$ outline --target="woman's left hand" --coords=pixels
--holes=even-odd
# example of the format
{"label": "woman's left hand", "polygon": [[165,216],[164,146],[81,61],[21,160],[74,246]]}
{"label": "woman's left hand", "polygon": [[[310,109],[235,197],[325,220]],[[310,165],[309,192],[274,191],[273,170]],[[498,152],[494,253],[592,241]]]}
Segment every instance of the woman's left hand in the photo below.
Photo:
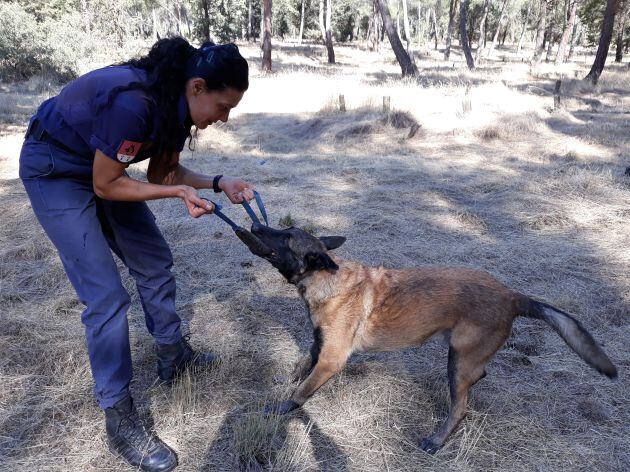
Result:
{"label": "woman's left hand", "polygon": [[224,176],[219,180],[218,186],[223,191],[232,203],[240,203],[244,200],[249,201],[255,197],[253,191],[255,186],[239,178]]}

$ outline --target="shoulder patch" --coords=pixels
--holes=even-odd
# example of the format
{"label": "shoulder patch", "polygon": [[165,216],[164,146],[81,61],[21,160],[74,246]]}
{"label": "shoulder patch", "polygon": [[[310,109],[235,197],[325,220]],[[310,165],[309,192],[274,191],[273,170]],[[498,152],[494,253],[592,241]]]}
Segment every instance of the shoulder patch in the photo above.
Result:
{"label": "shoulder patch", "polygon": [[127,163],[133,160],[138,154],[143,143],[125,140],[124,140],[119,148],[117,152],[117,160],[123,163]]}

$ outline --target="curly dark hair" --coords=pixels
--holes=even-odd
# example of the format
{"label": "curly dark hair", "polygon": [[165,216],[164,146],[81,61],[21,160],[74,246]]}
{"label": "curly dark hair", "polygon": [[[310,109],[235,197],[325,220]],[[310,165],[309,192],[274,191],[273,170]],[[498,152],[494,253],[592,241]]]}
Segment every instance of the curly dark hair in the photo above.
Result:
{"label": "curly dark hair", "polygon": [[[186,83],[192,76],[204,79],[207,89],[219,91],[231,88],[244,92],[248,87],[248,63],[241,55],[236,45],[232,44],[216,45],[211,42],[206,42],[198,49],[189,44],[187,40],[181,37],[162,38],[154,44],[147,55],[118,64],[146,70],[147,78],[145,82],[133,82],[127,85],[113,88],[110,92],[104,108],[108,107],[119,93],[128,90],[141,89],[156,98],[156,110],[161,131],[158,137],[154,158],[161,159],[175,151],[176,144],[182,131],[181,125],[178,120],[177,105]],[[186,124],[190,144],[192,122]]]}

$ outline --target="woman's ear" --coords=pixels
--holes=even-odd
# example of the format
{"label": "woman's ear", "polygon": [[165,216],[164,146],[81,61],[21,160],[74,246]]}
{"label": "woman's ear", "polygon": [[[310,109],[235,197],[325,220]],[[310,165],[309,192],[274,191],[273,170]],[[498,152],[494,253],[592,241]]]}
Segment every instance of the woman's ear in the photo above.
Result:
{"label": "woman's ear", "polygon": [[304,256],[304,260],[305,266],[307,270],[337,270],[339,267],[326,253],[322,252],[309,252]]}
{"label": "woman's ear", "polygon": [[195,78],[190,79],[189,84],[190,91],[193,96],[197,96],[205,92],[205,82],[202,78],[198,77],[193,77]]}

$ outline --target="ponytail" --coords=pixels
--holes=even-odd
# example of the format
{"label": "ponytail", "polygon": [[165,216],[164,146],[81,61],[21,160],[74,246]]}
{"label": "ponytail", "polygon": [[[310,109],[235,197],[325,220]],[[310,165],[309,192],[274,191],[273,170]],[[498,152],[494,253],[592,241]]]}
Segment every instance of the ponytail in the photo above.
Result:
{"label": "ponytail", "polygon": [[[248,65],[234,44],[218,45],[208,42],[198,49],[190,45],[183,37],[163,38],[154,44],[147,55],[118,64],[146,70],[147,78],[145,82],[135,82],[112,89],[103,108],[110,106],[116,96],[122,91],[140,89],[149,93],[155,98],[157,118],[160,125],[160,132],[157,137],[155,158],[162,159],[176,151],[176,144],[179,140],[182,132],[182,126],[179,121],[177,107],[180,96],[184,93],[187,80],[193,77],[202,77],[208,89],[220,91],[231,87],[242,92],[248,89]],[[188,132],[189,146],[191,137],[190,130],[193,122],[186,122],[185,127]]]}

